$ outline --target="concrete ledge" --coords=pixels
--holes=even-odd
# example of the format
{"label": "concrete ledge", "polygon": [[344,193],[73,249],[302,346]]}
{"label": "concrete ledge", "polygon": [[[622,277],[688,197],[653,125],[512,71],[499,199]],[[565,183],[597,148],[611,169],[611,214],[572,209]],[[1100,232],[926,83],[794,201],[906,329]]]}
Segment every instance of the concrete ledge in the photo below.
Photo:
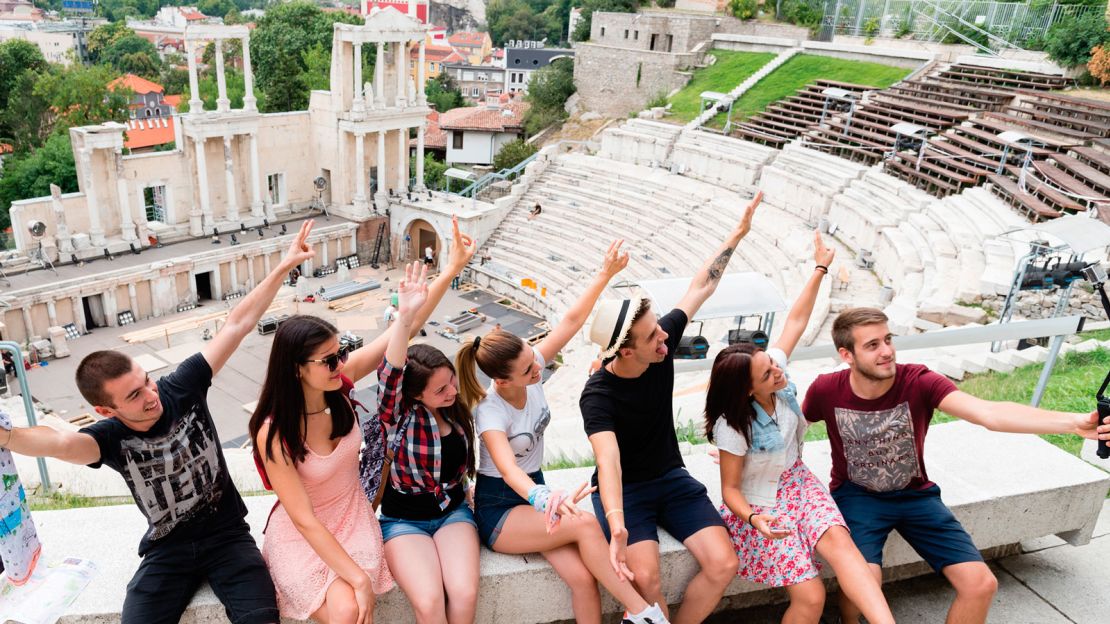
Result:
{"label": "concrete ledge", "polygon": [[[931,478],[942,486],[943,497],[983,550],[1004,554],[1022,540],[1056,534],[1075,544],[1085,544],[1092,534],[1110,482],[1109,475],[1033,436],[992,433],[964,422],[934,426],[925,452]],[[60,622],[64,624],[97,624],[117,621],[127,585],[139,562],[135,550],[146,523],[133,505],[35,513],[35,518],[47,563],[69,556],[89,558],[101,568],[99,573]],[[496,554],[484,549],[477,622],[545,622],[572,619],[569,591],[540,555],[514,556]],[[665,597],[671,603],[677,603],[686,584],[697,571],[696,562],[682,545],[661,531],[661,562]],[[892,535],[884,553],[888,578],[929,573],[917,556],[897,535]],[[736,579],[726,593],[729,606],[777,602],[784,594]],[[223,610],[207,585],[195,597],[182,623],[226,622]],[[413,619],[401,590],[395,589],[378,599],[376,621],[406,623]],[[706,484],[714,501],[720,503],[718,468],[701,450],[686,458],[690,471]],[[261,543],[261,529],[275,498],[269,495],[246,498],[252,531]],[[831,461],[827,442],[806,444],[806,461],[819,477],[827,479]],[[561,487],[576,486],[592,474],[592,467],[548,472],[548,482]],[[615,601],[603,592],[606,613],[619,611]]]}
{"label": "concrete ledge", "polygon": [[911,50],[896,48],[886,48],[867,45],[863,46],[832,42],[806,41],[801,44],[804,52],[850,60],[874,62],[910,68],[916,68],[935,59],[937,54],[929,51]]}
{"label": "concrete ledge", "polygon": [[778,53],[791,48],[797,47],[802,43],[798,40],[790,38],[767,36],[746,35],[722,33],[717,33],[712,35],[713,46],[728,50],[761,51]]}

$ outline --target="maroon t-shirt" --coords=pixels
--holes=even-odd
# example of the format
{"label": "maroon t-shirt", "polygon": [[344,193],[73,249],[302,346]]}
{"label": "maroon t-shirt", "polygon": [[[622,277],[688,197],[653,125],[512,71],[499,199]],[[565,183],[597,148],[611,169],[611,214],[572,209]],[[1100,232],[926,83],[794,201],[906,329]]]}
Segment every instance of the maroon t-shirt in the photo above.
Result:
{"label": "maroon t-shirt", "polygon": [[843,482],[848,481],[872,491],[883,492],[905,489],[921,489],[931,486],[924,464],[924,440],[934,411],[942,400],[957,388],[949,379],[918,364],[898,364],[896,368],[895,383],[887,393],[876,399],[868,400],[856,396],[849,385],[850,370],[821,375],[809,386],[802,409],[808,421],[826,423],[832,456],[831,490],[836,490]]}

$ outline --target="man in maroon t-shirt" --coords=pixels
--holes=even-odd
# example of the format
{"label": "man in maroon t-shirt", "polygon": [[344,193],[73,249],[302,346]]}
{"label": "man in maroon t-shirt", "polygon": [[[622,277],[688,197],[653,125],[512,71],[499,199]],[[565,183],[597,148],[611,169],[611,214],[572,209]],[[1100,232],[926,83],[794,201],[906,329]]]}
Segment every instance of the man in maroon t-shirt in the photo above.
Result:
{"label": "man in maroon t-shirt", "polygon": [[[830,489],[851,530],[852,536],[877,577],[881,579],[882,550],[889,532],[896,529],[924,560],[951,582],[958,593],[948,613],[948,623],[985,622],[998,583],[964,528],[941,500],[939,487],[928,479],[924,461],[924,440],[935,408],[991,430],[1019,433],[1072,433],[1088,438],[1110,439],[1110,418],[1096,430],[1097,411],[1087,414],[1055,412],[1014,403],[983,400],[958,390],[950,380],[920,364],[895,364],[895,352],[885,313],[875,308],[856,308],[843,311],[833,324],[833,342],[850,369],[819,376],[809,388],[802,409],[808,421],[826,422],[833,461]],[[857,623],[861,612],[841,595],[843,621]]]}

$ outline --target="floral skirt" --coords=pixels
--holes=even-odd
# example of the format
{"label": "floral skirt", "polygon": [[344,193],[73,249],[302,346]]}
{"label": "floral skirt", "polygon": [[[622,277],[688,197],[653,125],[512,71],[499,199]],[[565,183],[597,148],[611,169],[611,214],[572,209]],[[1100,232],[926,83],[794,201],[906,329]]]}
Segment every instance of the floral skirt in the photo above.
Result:
{"label": "floral skirt", "polygon": [[747,580],[775,587],[795,585],[819,576],[820,566],[815,559],[816,544],[825,531],[834,526],[846,526],[845,521],[827,489],[800,460],[784,471],[779,478],[775,507],[752,506],[753,512],[774,515],[780,524],[793,532],[782,540],[772,540],[765,537],[754,528],[735,516],[726,506],[722,505],[720,511],[739,559],[738,575]]}

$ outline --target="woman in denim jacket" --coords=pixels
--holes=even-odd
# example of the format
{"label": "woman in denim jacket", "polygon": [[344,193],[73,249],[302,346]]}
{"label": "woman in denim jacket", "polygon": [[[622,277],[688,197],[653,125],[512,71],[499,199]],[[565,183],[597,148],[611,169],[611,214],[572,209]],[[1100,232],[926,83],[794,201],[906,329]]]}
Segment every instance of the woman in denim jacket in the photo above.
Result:
{"label": "woman in denim jacket", "polygon": [[791,601],[782,622],[817,624],[823,611],[825,592],[814,553],[818,553],[833,566],[843,591],[860,607],[870,624],[886,624],[894,621],[881,589],[849,535],[844,520],[826,488],[803,463],[801,455],[806,424],[796,397],[796,389],[786,373],[787,360],[807,326],[822,280],[835,254],[815,235],[815,269],[792,308],[779,340],[765,352],[750,344],[730,345],[715,358],[706,397],[706,433],[719,449],[723,504],[720,510],[739,558],[738,575],[750,581],[787,589]]}

